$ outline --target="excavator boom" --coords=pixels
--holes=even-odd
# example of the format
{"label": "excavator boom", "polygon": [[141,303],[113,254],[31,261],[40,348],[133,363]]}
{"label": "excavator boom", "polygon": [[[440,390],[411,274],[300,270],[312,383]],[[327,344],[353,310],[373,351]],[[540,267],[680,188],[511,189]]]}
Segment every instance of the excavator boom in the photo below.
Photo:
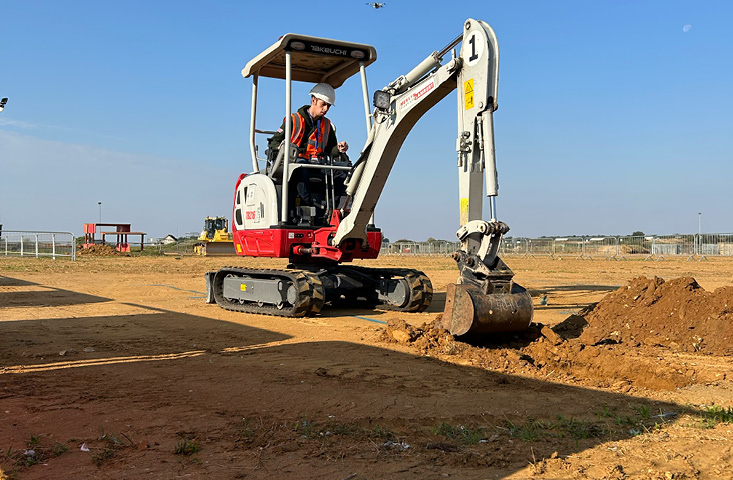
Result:
{"label": "excavator boom", "polygon": [[[463,34],[439,52],[434,52],[409,73],[400,77],[375,94],[374,123],[365,146],[348,182],[346,193],[353,200],[349,211],[341,221],[332,243],[335,247],[348,240],[366,241],[365,233],[388,176],[403,142],[418,120],[437,103],[457,89],[458,110],[457,165],[459,172],[459,202],[461,226],[457,233],[462,248],[454,254],[460,272],[458,284],[449,286],[442,324],[454,334],[505,332],[525,330],[531,321],[533,313],[531,298],[524,289],[512,281],[513,273],[498,256],[500,241],[510,227],[496,220],[494,197],[498,196],[498,178],[496,166],[493,125],[493,112],[497,109],[499,53],[496,36],[492,28],[483,21],[469,19],[465,22]],[[482,221],[483,193],[491,198],[491,221]],[[460,41],[462,45],[459,55],[444,61],[444,57]]]}

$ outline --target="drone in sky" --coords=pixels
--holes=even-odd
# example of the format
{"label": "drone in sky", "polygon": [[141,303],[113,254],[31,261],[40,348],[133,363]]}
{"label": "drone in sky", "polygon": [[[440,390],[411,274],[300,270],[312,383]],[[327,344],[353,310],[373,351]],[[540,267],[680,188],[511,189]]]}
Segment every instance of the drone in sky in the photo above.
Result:
{"label": "drone in sky", "polygon": [[373,2],[371,3],[367,2],[366,5],[371,6],[376,9],[378,9],[382,8],[386,6],[386,3],[380,2]]}

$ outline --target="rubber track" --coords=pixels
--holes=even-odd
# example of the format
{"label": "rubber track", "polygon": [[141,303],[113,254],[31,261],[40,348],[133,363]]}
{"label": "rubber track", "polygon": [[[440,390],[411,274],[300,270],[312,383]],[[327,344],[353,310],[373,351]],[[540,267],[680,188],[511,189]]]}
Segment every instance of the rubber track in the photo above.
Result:
{"label": "rubber track", "polygon": [[[217,304],[227,310],[240,312],[289,317],[300,317],[310,314],[318,313],[324,304],[325,294],[320,278],[309,272],[298,270],[248,269],[230,266],[223,267],[216,273],[213,281],[214,297]],[[294,305],[288,307],[278,308],[274,305],[268,304],[247,303],[241,304],[237,301],[231,301],[223,297],[223,279],[230,274],[235,276],[268,279],[282,279],[296,286],[298,293],[298,297]]]}
{"label": "rubber track", "polygon": [[427,309],[431,303],[433,295],[433,289],[432,284],[428,277],[422,272],[414,269],[394,268],[371,268],[367,267],[347,266],[349,267],[342,267],[346,270],[351,269],[374,278],[385,277],[389,278],[402,277],[408,284],[410,291],[410,295],[409,300],[406,305],[400,306],[384,303],[377,304],[377,308],[395,311],[414,312],[421,312]]}

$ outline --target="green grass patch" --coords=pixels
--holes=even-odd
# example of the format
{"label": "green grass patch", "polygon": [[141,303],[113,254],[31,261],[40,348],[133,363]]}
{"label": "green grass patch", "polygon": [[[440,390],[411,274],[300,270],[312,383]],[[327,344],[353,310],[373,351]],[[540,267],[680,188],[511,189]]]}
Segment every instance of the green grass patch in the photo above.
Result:
{"label": "green grass patch", "polygon": [[444,422],[433,428],[433,433],[438,436],[442,436],[468,445],[474,445],[487,438],[487,432],[485,428],[481,427],[467,427],[462,425],[454,426]]}
{"label": "green grass patch", "polygon": [[247,417],[243,417],[242,422],[242,424],[240,430],[241,435],[245,438],[252,438],[254,435],[254,429],[251,427],[249,419]]}
{"label": "green grass patch", "polygon": [[546,438],[568,438],[576,441],[593,438],[600,438],[611,435],[637,435],[645,432],[664,423],[664,422],[652,422],[651,408],[647,406],[634,407],[632,415],[625,415],[617,414],[614,409],[605,406],[595,413],[596,421],[583,420],[578,418],[559,415],[553,419],[543,420],[529,420],[522,423],[507,421],[498,428],[513,437],[527,442],[531,442]]}
{"label": "green grass patch", "polygon": [[356,423],[345,423],[334,421],[329,421],[321,423],[303,417],[294,424],[293,430],[304,438],[311,439],[335,436],[380,440],[385,441],[395,441],[398,437],[393,431],[382,425],[378,424],[372,427],[364,427]]}
{"label": "green grass patch", "polygon": [[[106,431],[102,426],[100,437],[97,439],[103,442],[103,446],[101,447],[101,451],[92,454],[91,457],[93,462],[97,467],[101,467],[105,463],[114,457],[118,451],[126,447],[126,445],[121,440],[119,435],[111,431]],[[133,440],[126,435],[121,434],[126,438],[130,445],[133,445]]]}
{"label": "green grass patch", "polygon": [[200,451],[200,445],[198,441],[194,439],[183,439],[177,443],[174,449],[174,454],[186,456],[190,456]]}
{"label": "green grass patch", "polygon": [[733,407],[724,408],[719,406],[707,406],[702,409],[700,416],[701,418],[701,428],[713,428],[721,423],[728,424],[733,423]]}

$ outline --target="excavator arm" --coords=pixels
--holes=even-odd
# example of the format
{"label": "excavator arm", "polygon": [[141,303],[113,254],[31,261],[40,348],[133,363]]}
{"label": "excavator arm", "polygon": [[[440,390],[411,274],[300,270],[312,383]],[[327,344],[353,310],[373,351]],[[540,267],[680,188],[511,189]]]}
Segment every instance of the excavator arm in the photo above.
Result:
{"label": "excavator arm", "polygon": [[[475,231],[472,221],[480,221],[482,217],[482,193],[485,175],[487,196],[496,196],[498,192],[493,134],[493,112],[497,107],[498,65],[498,47],[493,29],[484,22],[470,19],[465,22],[465,32],[440,52],[434,52],[409,73],[400,77],[375,94],[374,122],[364,148],[347,183],[347,194],[352,200],[350,211],[340,223],[333,242],[336,247],[348,238],[366,240],[366,229],[402,144],[419,119],[435,105],[453,91],[458,89],[458,134],[457,143],[459,178],[460,218],[463,226]],[[462,41],[460,55],[445,61],[443,57]],[[472,249],[477,252],[482,241],[471,234],[466,237]]]}
{"label": "excavator arm", "polygon": [[[434,52],[406,75],[401,76],[379,91],[375,92],[373,122],[366,144],[347,181],[347,203],[351,200],[350,208],[340,223],[331,244],[336,247],[351,239],[367,242],[366,231],[397,155],[405,139],[420,118],[447,95],[456,90],[458,103],[457,165],[459,172],[460,227],[457,234],[462,246],[454,255],[460,274],[457,285],[449,285],[442,324],[454,334],[499,332],[525,330],[532,318],[531,296],[524,289],[512,281],[513,273],[498,256],[500,241],[510,228],[496,219],[494,197],[499,195],[494,144],[493,113],[497,108],[499,50],[494,30],[484,21],[469,19],[465,22],[463,33],[441,51]],[[491,220],[482,220],[483,193],[490,197]],[[461,42],[460,54],[456,57],[454,47]],[[450,51],[451,59],[445,58]]]}

